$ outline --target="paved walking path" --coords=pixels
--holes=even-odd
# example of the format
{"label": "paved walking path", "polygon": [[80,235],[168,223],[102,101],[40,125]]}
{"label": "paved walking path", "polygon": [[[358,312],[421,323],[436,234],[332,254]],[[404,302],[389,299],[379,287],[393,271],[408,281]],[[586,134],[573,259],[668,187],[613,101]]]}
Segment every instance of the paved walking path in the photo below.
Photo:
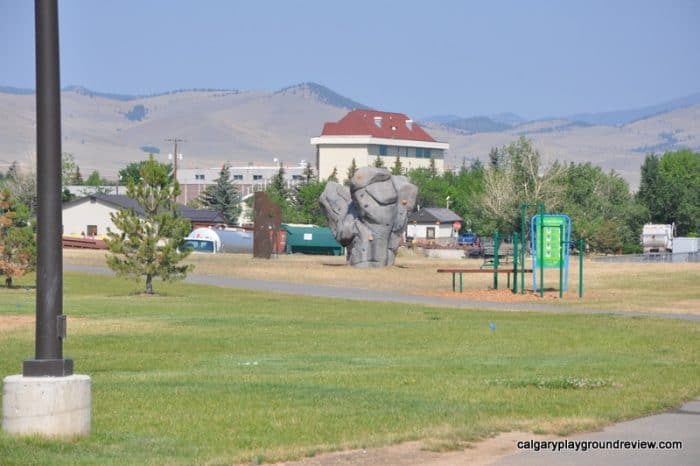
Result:
{"label": "paved walking path", "polygon": [[[679,409],[656,415],[611,425],[600,432],[579,434],[567,438],[557,439],[553,441],[592,442],[617,442],[618,448],[590,448],[586,451],[577,451],[570,449],[555,451],[548,449],[537,452],[521,450],[517,453],[504,457],[491,465],[494,466],[582,466],[595,465],[618,466],[656,466],[660,465],[677,466],[700,466],[700,398],[685,404]],[[635,449],[632,442],[657,442],[656,448],[641,448],[638,443]],[[681,442],[681,446],[675,444],[675,448],[660,448],[659,442]],[[663,447],[674,447],[666,443]],[[630,442],[625,446],[624,441]],[[522,441],[529,440],[523,437]]]}
{"label": "paved walking path", "polygon": [[[574,307],[535,303],[508,303],[444,298],[437,296],[426,296],[387,291],[382,291],[321,285],[292,283],[288,282],[248,279],[216,275],[190,274],[185,281],[189,283],[272,292],[343,299],[401,303],[474,309],[501,310],[517,309],[526,311],[549,312],[572,312],[594,314],[610,314],[630,316],[645,316],[696,321],[700,321],[700,315],[657,313],[651,312],[647,313],[613,310],[589,309]],[[102,275],[113,275],[112,271],[105,267],[100,267],[65,264],[63,270],[68,271]]]}

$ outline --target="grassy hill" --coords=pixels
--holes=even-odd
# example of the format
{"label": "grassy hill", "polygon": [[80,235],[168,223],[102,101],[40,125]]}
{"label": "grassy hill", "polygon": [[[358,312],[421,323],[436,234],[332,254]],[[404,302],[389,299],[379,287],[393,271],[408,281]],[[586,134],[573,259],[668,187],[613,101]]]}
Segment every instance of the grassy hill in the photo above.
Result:
{"label": "grassy hill", "polygon": [[[145,150],[156,152],[165,161],[172,148],[164,141],[171,136],[186,139],[179,149],[184,154],[183,167],[212,167],[228,161],[235,165],[270,164],[275,157],[289,164],[296,164],[301,160],[315,160],[315,149],[308,143],[311,137],[319,135],[325,122],[338,120],[350,109],[367,107],[318,84],[304,83],[273,92],[206,89],[183,90],[148,96],[131,96],[100,93],[77,86],[66,87],[62,92],[63,134],[63,150],[73,154],[84,174],[96,169],[104,176],[112,177],[127,164],[147,157]],[[434,139],[450,143],[446,164],[459,167],[464,159],[486,159],[490,148],[507,144],[522,135],[532,139],[546,160],[589,162],[620,172],[635,187],[638,181],[640,166],[646,153],[686,147],[700,150],[700,104],[690,105],[684,100],[684,106],[622,125],[611,126],[566,119],[556,119],[522,123],[511,117],[507,123],[498,118],[478,118],[424,123]],[[0,167],[16,159],[26,167],[33,167],[35,150],[35,99],[31,91],[0,86]],[[400,107],[380,110],[406,112]]]}

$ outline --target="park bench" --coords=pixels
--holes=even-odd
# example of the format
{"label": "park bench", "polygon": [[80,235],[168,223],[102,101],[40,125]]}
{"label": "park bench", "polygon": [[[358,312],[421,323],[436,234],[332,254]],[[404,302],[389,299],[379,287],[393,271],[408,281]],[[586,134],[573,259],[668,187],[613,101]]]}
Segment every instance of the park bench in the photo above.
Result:
{"label": "park bench", "polygon": [[[492,239],[485,239],[482,244],[482,255],[484,259],[484,262],[480,268],[491,268],[494,266],[495,258],[495,247]],[[509,263],[512,257],[514,250],[514,245],[511,243],[500,243],[498,253],[499,263]]]}
{"label": "park bench", "polygon": [[[493,275],[507,273],[507,286],[510,287],[510,275],[515,272],[512,268],[494,269],[490,270],[486,269],[476,269],[454,268],[446,268],[444,269],[437,269],[438,273],[452,273],[452,288],[453,292],[456,292],[456,275],[459,275],[459,288],[460,292],[463,292],[463,274],[495,274]],[[523,273],[532,273],[532,269],[525,269]],[[494,280],[495,288],[498,289],[498,284],[497,280]],[[522,270],[518,270],[517,273],[522,273]]]}

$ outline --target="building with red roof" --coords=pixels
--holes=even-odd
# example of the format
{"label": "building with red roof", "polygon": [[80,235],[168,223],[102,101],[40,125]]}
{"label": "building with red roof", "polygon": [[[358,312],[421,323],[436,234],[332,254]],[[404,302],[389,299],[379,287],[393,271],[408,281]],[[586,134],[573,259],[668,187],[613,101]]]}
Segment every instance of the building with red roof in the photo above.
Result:
{"label": "building with red roof", "polygon": [[448,143],[437,142],[420,126],[403,114],[360,109],[351,111],[339,121],[325,123],[321,135],[310,139],[311,144],[316,146],[316,166],[320,179],[328,178],[335,170],[340,181],[345,179],[354,158],[356,167],[373,166],[378,158],[382,159],[385,167],[390,168],[395,164],[398,157],[404,169],[429,167],[432,159],[438,172],[442,172],[444,168],[444,153],[449,147]]}

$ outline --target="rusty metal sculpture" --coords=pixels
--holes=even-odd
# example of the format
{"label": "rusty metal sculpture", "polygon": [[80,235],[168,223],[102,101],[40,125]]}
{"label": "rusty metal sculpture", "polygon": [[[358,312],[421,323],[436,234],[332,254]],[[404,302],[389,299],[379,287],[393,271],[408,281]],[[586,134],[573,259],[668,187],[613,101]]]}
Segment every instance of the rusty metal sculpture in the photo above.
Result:
{"label": "rusty metal sculpture", "polygon": [[350,188],[332,181],[328,183],[320,198],[320,203],[329,221],[329,225],[339,243],[347,248],[347,257],[350,265],[367,268],[380,267],[393,265],[402,234],[406,226],[408,214],[414,209],[417,193],[417,187],[409,182],[406,177],[392,175],[386,168],[364,167],[358,169],[350,181]]}
{"label": "rusty metal sculpture", "polygon": [[274,250],[276,252],[276,243],[279,234],[282,214],[279,206],[271,201],[267,195],[263,192],[256,192],[254,198],[254,228],[253,257],[260,258],[270,259]]}

